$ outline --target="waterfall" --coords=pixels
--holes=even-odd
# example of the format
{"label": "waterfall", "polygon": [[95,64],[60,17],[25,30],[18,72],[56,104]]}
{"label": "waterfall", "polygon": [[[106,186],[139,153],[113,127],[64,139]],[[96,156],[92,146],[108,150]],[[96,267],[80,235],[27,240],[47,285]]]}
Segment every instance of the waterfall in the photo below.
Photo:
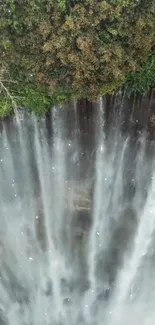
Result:
{"label": "waterfall", "polygon": [[71,105],[53,108],[48,123],[52,132],[48,133],[46,119],[25,113],[8,122],[2,122],[0,138],[0,297],[0,323],[7,325],[45,325],[78,325],[95,324],[116,325],[131,324],[153,325],[155,320],[154,304],[155,298],[155,190],[155,165],[154,142],[150,143],[144,134],[134,137],[127,133],[121,131],[120,124],[106,133],[105,122],[105,101],[101,98],[94,108],[94,116],[87,118],[81,123],[76,102]]}

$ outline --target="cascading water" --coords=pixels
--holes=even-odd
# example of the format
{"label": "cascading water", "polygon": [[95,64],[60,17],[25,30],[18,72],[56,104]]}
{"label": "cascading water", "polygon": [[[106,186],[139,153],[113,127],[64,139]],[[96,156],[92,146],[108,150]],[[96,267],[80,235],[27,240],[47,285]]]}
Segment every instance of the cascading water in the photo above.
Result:
{"label": "cascading water", "polygon": [[[0,324],[13,325],[53,325],[103,324],[108,325],[135,324],[139,321],[143,325],[153,325],[155,320],[154,304],[155,300],[154,276],[155,272],[155,252],[154,248],[155,240],[155,182],[154,143],[150,146],[142,134],[137,141],[128,135],[124,136],[117,130],[108,133],[108,138],[104,133],[104,103],[101,99],[97,109],[95,134],[94,161],[83,164],[85,148],[81,148],[82,135],[80,129],[76,106],[68,109],[54,108],[51,115],[52,137],[50,142],[44,118],[37,121],[37,117],[24,115],[23,117],[8,123],[3,122],[0,139],[0,196],[1,200],[0,209]],[[73,116],[69,121],[68,116]],[[90,169],[92,174],[90,180]]]}

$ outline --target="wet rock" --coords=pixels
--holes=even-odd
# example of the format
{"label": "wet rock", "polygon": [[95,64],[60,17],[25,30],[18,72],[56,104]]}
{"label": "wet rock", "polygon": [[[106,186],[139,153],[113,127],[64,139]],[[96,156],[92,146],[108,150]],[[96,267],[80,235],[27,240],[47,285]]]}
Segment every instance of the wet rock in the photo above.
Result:
{"label": "wet rock", "polygon": [[[67,236],[71,236],[73,242],[75,237],[79,237],[86,236],[89,232],[91,226],[92,194],[92,180],[87,180],[89,181],[81,182],[73,181],[69,181],[65,183],[64,198],[64,217],[66,221],[64,225],[64,231],[69,234]],[[36,218],[35,222],[36,226],[36,232],[38,241],[42,250],[46,250],[47,246],[46,235],[45,223],[44,218],[44,212],[42,198],[41,194],[37,197],[36,208]]]}
{"label": "wet rock", "polygon": [[72,226],[74,230],[76,236],[80,236],[87,235],[90,229],[91,225],[91,218],[90,211],[86,210],[79,210],[81,211],[76,211],[72,217]]}
{"label": "wet rock", "polygon": [[67,210],[70,214],[70,218],[69,222],[74,236],[78,237],[85,236],[87,235],[90,229],[92,220],[91,222],[92,217],[91,213],[92,209],[92,184],[91,182],[85,183],[79,183],[73,182],[69,184],[68,189],[66,192],[66,202]]}
{"label": "wet rock", "polygon": [[155,89],[151,89],[145,93],[141,95],[142,94],[134,94],[129,97],[125,93],[120,91],[112,95],[107,95],[105,98],[105,130],[107,134],[111,128],[115,129],[119,127],[124,134],[130,132],[130,134],[137,138],[141,132],[145,130],[148,134],[148,138],[151,140],[155,140],[155,126],[154,122],[155,108]]}
{"label": "wet rock", "polygon": [[91,209],[91,199],[92,201],[91,193],[92,183],[91,181],[81,182],[71,181],[67,183],[65,194],[65,199],[67,207],[69,211],[90,211]]}

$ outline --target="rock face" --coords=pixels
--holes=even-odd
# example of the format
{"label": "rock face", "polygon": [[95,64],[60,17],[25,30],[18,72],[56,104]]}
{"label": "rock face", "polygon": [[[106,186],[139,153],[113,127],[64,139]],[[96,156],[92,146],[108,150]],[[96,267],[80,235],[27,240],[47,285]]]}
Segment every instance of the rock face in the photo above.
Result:
{"label": "rock face", "polygon": [[67,206],[70,211],[89,211],[91,208],[91,189],[92,185],[90,180],[83,182],[71,181],[67,183],[65,194],[65,198]]}
{"label": "rock face", "polygon": [[80,236],[87,234],[90,228],[91,224],[91,220],[92,200],[92,182],[88,180],[88,181],[83,182],[79,182],[73,181],[69,183],[66,191],[65,196],[66,206],[68,211],[71,216],[71,225],[75,234],[75,235]]}
{"label": "rock face", "polygon": [[120,129],[124,132],[128,132],[136,136],[139,132],[143,131],[147,132],[149,140],[155,139],[155,89],[153,89],[142,95],[132,95],[130,98],[123,93],[119,92],[113,95],[107,95],[105,99],[105,115],[107,131],[111,126],[111,124],[114,128],[120,126]]}
{"label": "rock face", "polygon": [[[92,199],[92,182],[89,180],[84,182],[70,181],[67,182],[65,191],[64,192],[64,198],[65,204],[64,217],[69,216],[66,226],[71,230],[73,237],[80,237],[84,235],[87,235],[90,229],[91,225],[91,221]],[[37,199],[37,203],[36,214],[37,215],[36,222],[36,229],[38,240],[42,249],[46,249],[46,233],[44,225],[44,214],[41,194]]]}

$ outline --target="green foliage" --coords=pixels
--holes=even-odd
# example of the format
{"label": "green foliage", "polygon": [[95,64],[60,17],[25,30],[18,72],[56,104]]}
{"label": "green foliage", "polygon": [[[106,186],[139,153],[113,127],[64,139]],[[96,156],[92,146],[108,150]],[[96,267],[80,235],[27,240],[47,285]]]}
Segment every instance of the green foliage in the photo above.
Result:
{"label": "green foliage", "polygon": [[[149,58],[155,44],[155,0],[97,0],[58,0],[54,1],[48,0],[0,0],[0,66],[7,66],[11,79],[15,81],[14,85],[7,83],[8,90],[15,98],[18,105],[25,106],[39,114],[46,112],[51,106],[73,98],[87,98],[91,100],[96,100],[98,96],[112,93],[125,83],[126,89],[133,89],[142,92],[154,84],[154,73],[152,69],[154,54]],[[4,105],[4,111],[3,115],[8,111],[11,104],[10,99],[1,93],[0,105]]]}
{"label": "green foliage", "polygon": [[59,0],[57,5],[61,12],[65,12],[67,8],[67,1],[65,0]]}
{"label": "green foliage", "polygon": [[[59,105],[65,102],[73,99],[73,94],[71,90],[65,89],[61,86],[57,87],[53,95],[50,94],[50,90],[49,86],[42,84],[37,83],[30,79],[25,79],[23,75],[21,76],[16,76],[16,80],[11,86],[11,92],[9,96],[6,92],[2,93],[0,99],[0,116],[2,117],[6,116],[12,112],[13,112],[14,108],[21,107],[25,107],[31,111],[35,112],[35,114],[40,116],[45,114],[51,107],[55,105]],[[15,75],[14,78],[15,81]]]}
{"label": "green foliage", "polygon": [[11,100],[8,98],[2,97],[1,95],[0,100],[0,117],[2,117],[2,118],[7,116],[11,114],[12,112],[13,114],[13,109]]}
{"label": "green foliage", "polygon": [[25,86],[22,92],[23,96],[23,101],[22,99],[21,105],[28,108],[32,111],[41,116],[42,115],[48,111],[51,107],[55,105],[59,105],[67,101],[72,99],[72,95],[69,91],[65,92],[65,90],[60,88],[51,96],[50,97],[48,91],[49,91],[48,87],[44,86],[40,86],[40,84],[37,88],[36,85],[35,86],[31,84]]}
{"label": "green foliage", "polygon": [[155,87],[155,53],[153,53],[147,61],[141,68],[140,70],[136,72],[132,72],[127,75],[125,80],[125,84],[124,86],[126,91],[128,95],[131,95],[133,93],[144,93],[150,89]]}

